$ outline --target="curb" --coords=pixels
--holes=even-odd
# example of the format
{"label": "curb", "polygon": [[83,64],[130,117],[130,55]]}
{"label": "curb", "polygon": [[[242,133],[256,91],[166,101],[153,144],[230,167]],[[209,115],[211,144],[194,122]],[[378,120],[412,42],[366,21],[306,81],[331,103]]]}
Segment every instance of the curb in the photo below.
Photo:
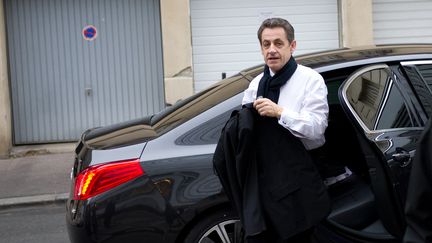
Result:
{"label": "curb", "polygon": [[22,197],[6,198],[0,199],[0,209],[8,208],[13,207],[17,207],[28,206],[44,204],[57,203],[65,203],[69,196],[69,193],[62,193],[60,194],[50,194],[44,195],[28,196]]}

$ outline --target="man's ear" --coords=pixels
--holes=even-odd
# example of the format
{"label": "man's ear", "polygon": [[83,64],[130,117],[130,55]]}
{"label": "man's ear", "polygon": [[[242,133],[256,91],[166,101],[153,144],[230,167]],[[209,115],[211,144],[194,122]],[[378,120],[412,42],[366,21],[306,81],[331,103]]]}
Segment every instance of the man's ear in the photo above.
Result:
{"label": "man's ear", "polygon": [[296,40],[293,40],[290,45],[290,47],[291,55],[296,49]]}

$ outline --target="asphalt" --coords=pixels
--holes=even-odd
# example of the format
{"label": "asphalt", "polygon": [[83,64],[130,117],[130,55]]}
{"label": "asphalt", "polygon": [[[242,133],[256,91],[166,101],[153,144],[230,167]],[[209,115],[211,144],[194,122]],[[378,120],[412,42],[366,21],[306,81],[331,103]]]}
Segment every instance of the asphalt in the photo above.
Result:
{"label": "asphalt", "polygon": [[73,163],[73,152],[75,144],[56,144],[25,146],[17,146],[12,148],[10,159],[0,159],[0,209],[8,207],[15,207],[40,204],[57,203],[61,203],[65,202],[69,195],[70,189],[70,174]]}

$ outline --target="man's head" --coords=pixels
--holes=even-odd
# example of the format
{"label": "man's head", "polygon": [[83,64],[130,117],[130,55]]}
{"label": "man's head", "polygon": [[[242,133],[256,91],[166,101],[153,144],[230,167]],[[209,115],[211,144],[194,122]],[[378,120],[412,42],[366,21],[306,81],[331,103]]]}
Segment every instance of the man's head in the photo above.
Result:
{"label": "man's head", "polygon": [[261,25],[258,31],[258,38],[260,42],[262,54],[265,62],[274,73],[278,72],[289,60],[296,47],[296,42],[294,38],[294,29],[290,23],[286,20],[281,18],[269,18],[264,21]]}

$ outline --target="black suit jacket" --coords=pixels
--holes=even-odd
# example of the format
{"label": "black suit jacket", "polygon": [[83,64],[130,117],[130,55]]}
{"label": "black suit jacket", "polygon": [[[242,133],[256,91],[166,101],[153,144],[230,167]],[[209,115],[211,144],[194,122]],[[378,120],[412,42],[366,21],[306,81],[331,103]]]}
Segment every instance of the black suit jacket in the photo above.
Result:
{"label": "black suit jacket", "polygon": [[[281,237],[285,239],[303,231],[319,223],[329,213],[330,203],[325,186],[310,156],[299,139],[292,135],[289,131],[278,124],[275,118],[262,117],[252,108],[244,108],[231,117],[224,128],[215,153],[214,165],[225,191],[239,213],[247,235],[251,233],[257,233],[256,230],[262,230],[266,227],[274,227]],[[266,223],[263,218],[269,219]]]}
{"label": "black suit jacket", "polygon": [[247,236],[257,234],[265,230],[265,221],[261,210],[261,206],[258,192],[258,180],[256,164],[256,152],[254,126],[256,111],[252,108],[244,108],[239,111],[234,111],[224,127],[221,134],[213,159],[214,168],[220,180],[226,194],[239,215]]}
{"label": "black suit jacket", "polygon": [[330,213],[330,202],[326,188],[310,155],[300,140],[279,124],[276,118],[262,117],[260,116],[256,118],[255,129],[257,140],[257,159],[259,182],[259,190],[261,197],[263,208],[271,224],[283,239],[288,238],[296,234],[306,230],[316,225]]}

